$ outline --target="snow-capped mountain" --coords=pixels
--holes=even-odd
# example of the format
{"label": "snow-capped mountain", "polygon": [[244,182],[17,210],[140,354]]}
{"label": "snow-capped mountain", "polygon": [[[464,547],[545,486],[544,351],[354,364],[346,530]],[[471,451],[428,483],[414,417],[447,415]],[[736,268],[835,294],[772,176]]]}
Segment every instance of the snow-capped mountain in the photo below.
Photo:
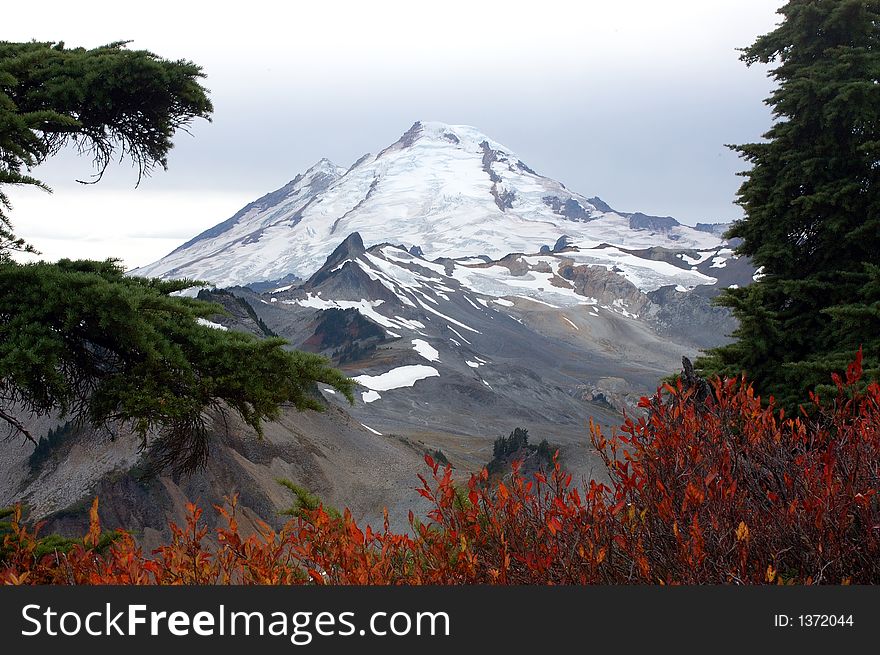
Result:
{"label": "snow-capped mountain", "polygon": [[222,287],[311,275],[347,236],[357,231],[368,245],[391,241],[424,254],[425,258],[483,256],[496,260],[514,252],[529,253],[552,247],[561,238],[589,253],[593,263],[627,271],[628,277],[645,283],[645,292],[671,283],[687,287],[710,283],[703,275],[682,276],[677,270],[675,279],[657,273],[658,264],[638,264],[639,251],[656,248],[691,252],[694,267],[706,257],[726,259],[730,255],[713,226],[694,229],[669,218],[616,212],[598,198],[587,198],[569,190],[562,184],[535,172],[510,150],[471,127],[418,121],[399,140],[374,155],[365,155],[346,170],[325,158],[281,188],[244,207],[229,219],[200,234],[155,263],[132,272],[137,275],[204,279]]}
{"label": "snow-capped mountain", "polygon": [[268,518],[291,502],[277,491],[278,476],[291,479],[334,505],[351,507],[378,526],[388,506],[393,524],[407,530],[413,476],[424,453],[442,453],[462,474],[479,470],[492,457],[494,440],[518,428],[528,429],[535,444],[544,437],[559,450],[564,467],[580,478],[593,478],[605,468],[588,442],[587,421],[592,419],[609,431],[621,422],[620,411],[636,412],[640,395],[653,392],[660,378],[678,369],[682,357],[722,343],[737,325],[728,311],[710,302],[723,288],[750,283],[757,273],[747,259],[736,257],[718,224],[681,225],[674,218],[616,211],[597,197],[585,197],[532,170],[510,150],[470,127],[417,122],[394,144],[343,169],[324,159],[279,189],[260,198],[155,263],[132,272],[137,275],[202,279],[217,286],[194,291],[225,309],[202,325],[286,339],[292,347],[324,355],[359,384],[352,407],[332,389],[316,385],[328,404],[326,413],[284,411],[260,439],[219,416],[212,430],[209,469],[188,481],[166,476],[149,484],[140,476],[141,438],[123,433],[110,458],[88,429],[35,475],[24,450],[0,465],[0,505],[22,497],[42,516],[61,510],[58,521],[68,522],[72,507],[87,507],[96,492],[111,515],[128,517],[124,527],[158,534],[189,500],[210,508],[235,487],[246,511]]}
{"label": "snow-capped mountain", "polygon": [[[559,443],[583,444],[583,418],[594,415],[611,424],[616,410],[630,409],[686,356],[721,343],[736,326],[728,311],[710,303],[722,288],[750,283],[755,272],[748,260],[736,257],[718,225],[683,226],[672,218],[616,211],[597,197],[587,198],[532,170],[507,148],[470,127],[416,122],[396,143],[343,169],[325,160],[153,264],[133,272],[139,275],[203,279],[222,289],[201,291],[201,296],[224,304],[231,315],[215,317],[218,325],[284,337],[296,348],[322,353],[362,385],[359,402],[348,412],[368,430],[384,434],[455,435],[480,438],[527,424],[554,434]],[[250,308],[247,320],[238,301]]]}

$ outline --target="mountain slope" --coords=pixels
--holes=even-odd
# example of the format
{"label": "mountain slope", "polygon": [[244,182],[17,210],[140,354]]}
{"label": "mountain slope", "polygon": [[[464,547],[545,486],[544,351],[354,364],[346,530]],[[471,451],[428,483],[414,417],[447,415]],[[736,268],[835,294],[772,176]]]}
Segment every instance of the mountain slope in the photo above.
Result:
{"label": "mountain slope", "polygon": [[[608,424],[618,421],[615,410],[634,408],[640,394],[654,387],[659,378],[675,368],[682,354],[694,355],[699,343],[714,344],[733,326],[725,310],[712,307],[706,293],[675,289],[690,276],[705,275],[684,264],[680,267],[657,261],[672,269],[670,284],[648,293],[606,266],[587,263],[597,254],[570,246],[551,252],[507,256],[497,261],[475,258],[428,260],[400,246],[385,243],[366,248],[357,232],[347,237],[307,281],[260,294],[243,287],[231,290],[248,302],[265,325],[297,347],[324,354],[362,385],[358,403],[349,411],[359,420],[376,431],[407,434],[425,430],[480,438],[526,425],[553,435],[560,444],[584,445],[583,420],[588,415]],[[750,269],[739,271],[747,279]]]}

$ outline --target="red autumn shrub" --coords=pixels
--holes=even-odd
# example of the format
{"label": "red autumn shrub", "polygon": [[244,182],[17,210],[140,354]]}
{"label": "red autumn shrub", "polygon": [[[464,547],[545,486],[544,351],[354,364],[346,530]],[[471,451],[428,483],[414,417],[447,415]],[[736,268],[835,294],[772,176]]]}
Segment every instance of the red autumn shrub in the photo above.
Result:
{"label": "red autumn shrub", "polygon": [[235,498],[221,511],[228,526],[217,531],[218,547],[207,546],[199,508],[191,507],[185,527],[171,526],[172,541],[147,556],[128,533],[119,533],[109,546],[101,536],[96,500],[91,513],[91,527],[82,544],[40,556],[38,530],[22,524],[20,508],[12,514],[0,554],[0,581],[10,584],[470,584],[474,583],[531,584],[880,583],[880,387],[861,383],[861,354],[842,378],[835,378],[837,396],[828,402],[811,395],[810,410],[793,419],[763,402],[743,380],[712,381],[712,394],[665,384],[653,398],[641,400],[647,416],[626,420],[619,434],[606,436],[591,423],[591,439],[609,467],[610,486],[592,482],[578,489],[557,463],[551,474],[527,479],[516,468],[506,481],[489,486],[485,470],[462,488],[455,485],[450,470],[425,457],[431,473],[418,491],[434,505],[424,522],[410,516],[410,533],[392,533],[386,520],[381,530],[358,526],[347,510],[339,517],[322,509],[305,510],[278,531],[263,523],[257,534],[242,538],[237,526]]}

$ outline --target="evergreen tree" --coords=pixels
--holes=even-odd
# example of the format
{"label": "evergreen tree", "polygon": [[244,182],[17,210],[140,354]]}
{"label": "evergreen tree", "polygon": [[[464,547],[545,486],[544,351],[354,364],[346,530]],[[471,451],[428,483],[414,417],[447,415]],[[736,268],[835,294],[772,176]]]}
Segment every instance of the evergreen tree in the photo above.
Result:
{"label": "evergreen tree", "polygon": [[213,109],[206,91],[198,81],[205,76],[193,62],[164,60],[149,51],[126,49],[124,42],[116,42],[96,49],[68,48],[63,44],[37,42],[23,43],[0,42],[0,258],[8,257],[9,250],[34,250],[14,234],[9,218],[3,211],[10,209],[9,199],[2,191],[2,185],[31,185],[48,188],[29,173],[30,169],[72,143],[80,152],[92,156],[96,167],[96,182],[117,152],[128,157],[137,165],[139,176],[150,173],[156,166],[166,167],[173,134],[196,118],[208,119]]}
{"label": "evergreen tree", "polygon": [[[127,277],[117,262],[68,261],[19,265],[9,259],[10,251],[30,248],[14,234],[3,209],[9,209],[8,198],[0,192],[0,425],[37,443],[20,418],[23,412],[44,415],[57,410],[77,421],[112,429],[123,423],[131,425],[151,449],[153,465],[189,470],[204,464],[207,456],[211,413],[233,410],[260,434],[262,421],[277,417],[282,406],[321,408],[313,383],[320,381],[337,388],[351,400],[353,384],[320,356],[286,350],[281,338],[258,339],[245,334],[211,328],[198,320],[222,311],[219,305],[170,295],[195,284],[187,280],[166,281]],[[201,83],[202,71],[192,62],[163,60],[147,51],[128,51],[121,42],[93,50],[67,49],[63,44],[0,42],[0,189],[6,184],[44,186],[27,172],[69,142],[95,158],[97,181],[116,152],[133,160],[142,176],[158,166],[165,168],[173,134],[195,118],[208,118],[213,108]]]}
{"label": "evergreen tree", "polygon": [[777,63],[770,76],[779,84],[766,102],[772,107],[775,120],[764,141],[733,147],[751,166],[737,195],[746,215],[725,236],[742,240],[736,251],[751,258],[763,276],[749,287],[726,290],[719,302],[731,308],[740,322],[734,343],[711,351],[696,363],[703,373],[738,375],[744,370],[762,392],[774,394],[782,404],[791,407],[809,390],[829,381],[831,372],[842,370],[862,345],[868,376],[877,377],[880,364],[880,63],[880,3],[876,0],[791,0],[778,11],[784,17],[778,27],[744,50],[741,58],[747,65]]}

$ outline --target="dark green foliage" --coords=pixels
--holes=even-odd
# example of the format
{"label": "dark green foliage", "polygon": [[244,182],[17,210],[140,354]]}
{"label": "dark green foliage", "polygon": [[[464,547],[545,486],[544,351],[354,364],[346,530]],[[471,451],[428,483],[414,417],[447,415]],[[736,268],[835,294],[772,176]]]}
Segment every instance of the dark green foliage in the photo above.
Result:
{"label": "dark green foliage", "polygon": [[63,43],[18,43],[0,42],[0,258],[8,257],[8,250],[33,250],[14,234],[8,218],[4,213],[11,205],[2,190],[3,184],[46,186],[27,173],[70,143],[94,159],[98,180],[115,154],[132,159],[141,175],[148,174],[157,166],[167,169],[167,155],[172,146],[172,137],[179,128],[184,128],[195,118],[208,118],[213,109],[206,91],[199,82],[204,76],[199,67],[191,62],[163,60],[151,52],[127,50],[123,41],[94,49],[66,48]]}
{"label": "dark green foliage", "polygon": [[74,425],[71,421],[67,421],[56,429],[50,429],[46,435],[40,438],[37,444],[28,459],[28,465],[32,473],[36,471],[48,460],[52,453],[69,441],[75,433]]}
{"label": "dark green foliage", "polygon": [[[83,544],[82,538],[70,538],[55,534],[51,534],[39,539],[33,554],[36,559],[39,559],[46,555],[51,555],[57,553],[68,553],[74,546]],[[115,532],[102,532],[97,545],[95,546],[98,551],[102,553],[106,552],[109,546],[121,536],[121,533]],[[0,560],[3,559],[2,549],[0,551]],[[2,528],[0,528],[0,535],[2,535]]]}
{"label": "dark green foliage", "polygon": [[[51,534],[40,538],[33,555],[38,559],[46,555],[57,553],[66,553],[75,546],[83,544],[83,540],[79,538],[69,538],[56,534]],[[118,532],[108,532],[104,531],[101,535],[96,546],[97,550],[102,553],[106,552],[108,547],[122,535]]]}
{"label": "dark green foliage", "polygon": [[553,460],[554,452],[549,443],[546,439],[542,439],[537,448],[536,452],[539,458],[543,461],[549,462]]}
{"label": "dark green foliage", "polygon": [[500,437],[495,440],[493,450],[493,458],[500,459],[506,456],[528,447],[528,430],[523,428],[515,428],[508,437]]}
{"label": "dark green foliage", "polygon": [[487,465],[487,470],[490,475],[495,475],[506,471],[514,461],[522,461],[524,466],[523,473],[534,472],[552,464],[555,451],[546,439],[542,439],[537,447],[529,443],[528,430],[523,428],[515,428],[508,437],[500,437],[495,440],[493,447],[493,458]]}
{"label": "dark green foliage", "polygon": [[280,478],[275,480],[281,485],[291,491],[294,496],[294,504],[289,508],[282,511],[282,515],[306,518],[307,512],[312,512],[322,506],[324,510],[330,517],[339,519],[341,515],[338,510],[330,506],[324,505],[322,501],[315,495],[303,487],[294,483],[288,479]]}
{"label": "dark green foliage", "polygon": [[832,371],[842,372],[859,346],[863,347],[866,378],[876,378],[880,372],[880,112],[880,3],[876,0],[792,0],[779,11],[785,17],[779,27],[743,51],[742,61],[778,64],[771,74],[779,85],[768,100],[776,120],[763,141],[734,147],[752,165],[737,197],[747,216],[733,225],[726,237],[743,239],[737,250],[762,268],[763,278],[748,287],[726,290],[719,303],[731,308],[740,322],[734,343],[714,350],[696,363],[704,374],[738,375],[744,370],[762,393],[774,394],[783,406],[793,408],[810,390],[827,381]]}
{"label": "dark green foliage", "polygon": [[[8,198],[0,192],[0,423],[35,442],[39,461],[48,445],[40,446],[17,416],[23,411],[42,416],[57,410],[75,421],[112,431],[124,424],[131,425],[149,449],[148,463],[154,470],[170,464],[180,471],[203,465],[208,453],[208,420],[231,409],[260,434],[263,421],[277,417],[282,406],[322,409],[313,385],[318,380],[337,388],[351,400],[353,383],[318,356],[285,350],[281,338],[258,339],[238,332],[211,329],[196,321],[224,310],[215,304],[170,295],[194,284],[188,280],[166,281],[126,277],[118,263],[62,260],[55,264],[18,265],[10,261],[9,251],[29,248],[13,234],[10,222],[1,210],[9,208]],[[166,61],[147,51],[128,51],[122,42],[91,50],[66,48],[63,44],[0,42],[0,189],[6,184],[44,186],[26,172],[70,143],[95,159],[97,182],[113,156],[129,157],[143,176],[158,166],[165,168],[174,133],[196,118],[208,118],[212,110],[199,66],[187,61]]]}
{"label": "dark green foliage", "polygon": [[315,380],[333,386],[350,398],[353,383],[317,355],[283,350],[284,341],[278,338],[260,339],[242,333],[215,329],[198,324],[196,319],[218,313],[218,305],[168,295],[192,284],[186,281],[166,281],[127,277],[116,263],[60,260],[57,264],[0,264],[0,419],[9,415],[2,410],[14,404],[38,415],[57,410],[97,427],[113,428],[121,423],[130,423],[146,442],[151,434],[159,435],[149,443],[154,464],[190,470],[204,463],[208,452],[208,414],[231,408],[260,434],[262,421],[277,417],[284,403],[300,409],[323,407],[312,391]]}
{"label": "dark green foliage", "polygon": [[[66,537],[56,534],[50,534],[43,537],[38,538],[33,553],[34,558],[38,560],[44,556],[56,553],[68,553],[74,546],[83,544],[83,539]],[[0,508],[0,563],[4,560],[6,553],[4,549],[4,536],[10,533],[12,525],[9,520],[13,515],[15,510],[11,508]],[[105,531],[101,533],[96,547],[100,553],[105,553],[108,547],[121,536],[121,532],[109,532]]]}

